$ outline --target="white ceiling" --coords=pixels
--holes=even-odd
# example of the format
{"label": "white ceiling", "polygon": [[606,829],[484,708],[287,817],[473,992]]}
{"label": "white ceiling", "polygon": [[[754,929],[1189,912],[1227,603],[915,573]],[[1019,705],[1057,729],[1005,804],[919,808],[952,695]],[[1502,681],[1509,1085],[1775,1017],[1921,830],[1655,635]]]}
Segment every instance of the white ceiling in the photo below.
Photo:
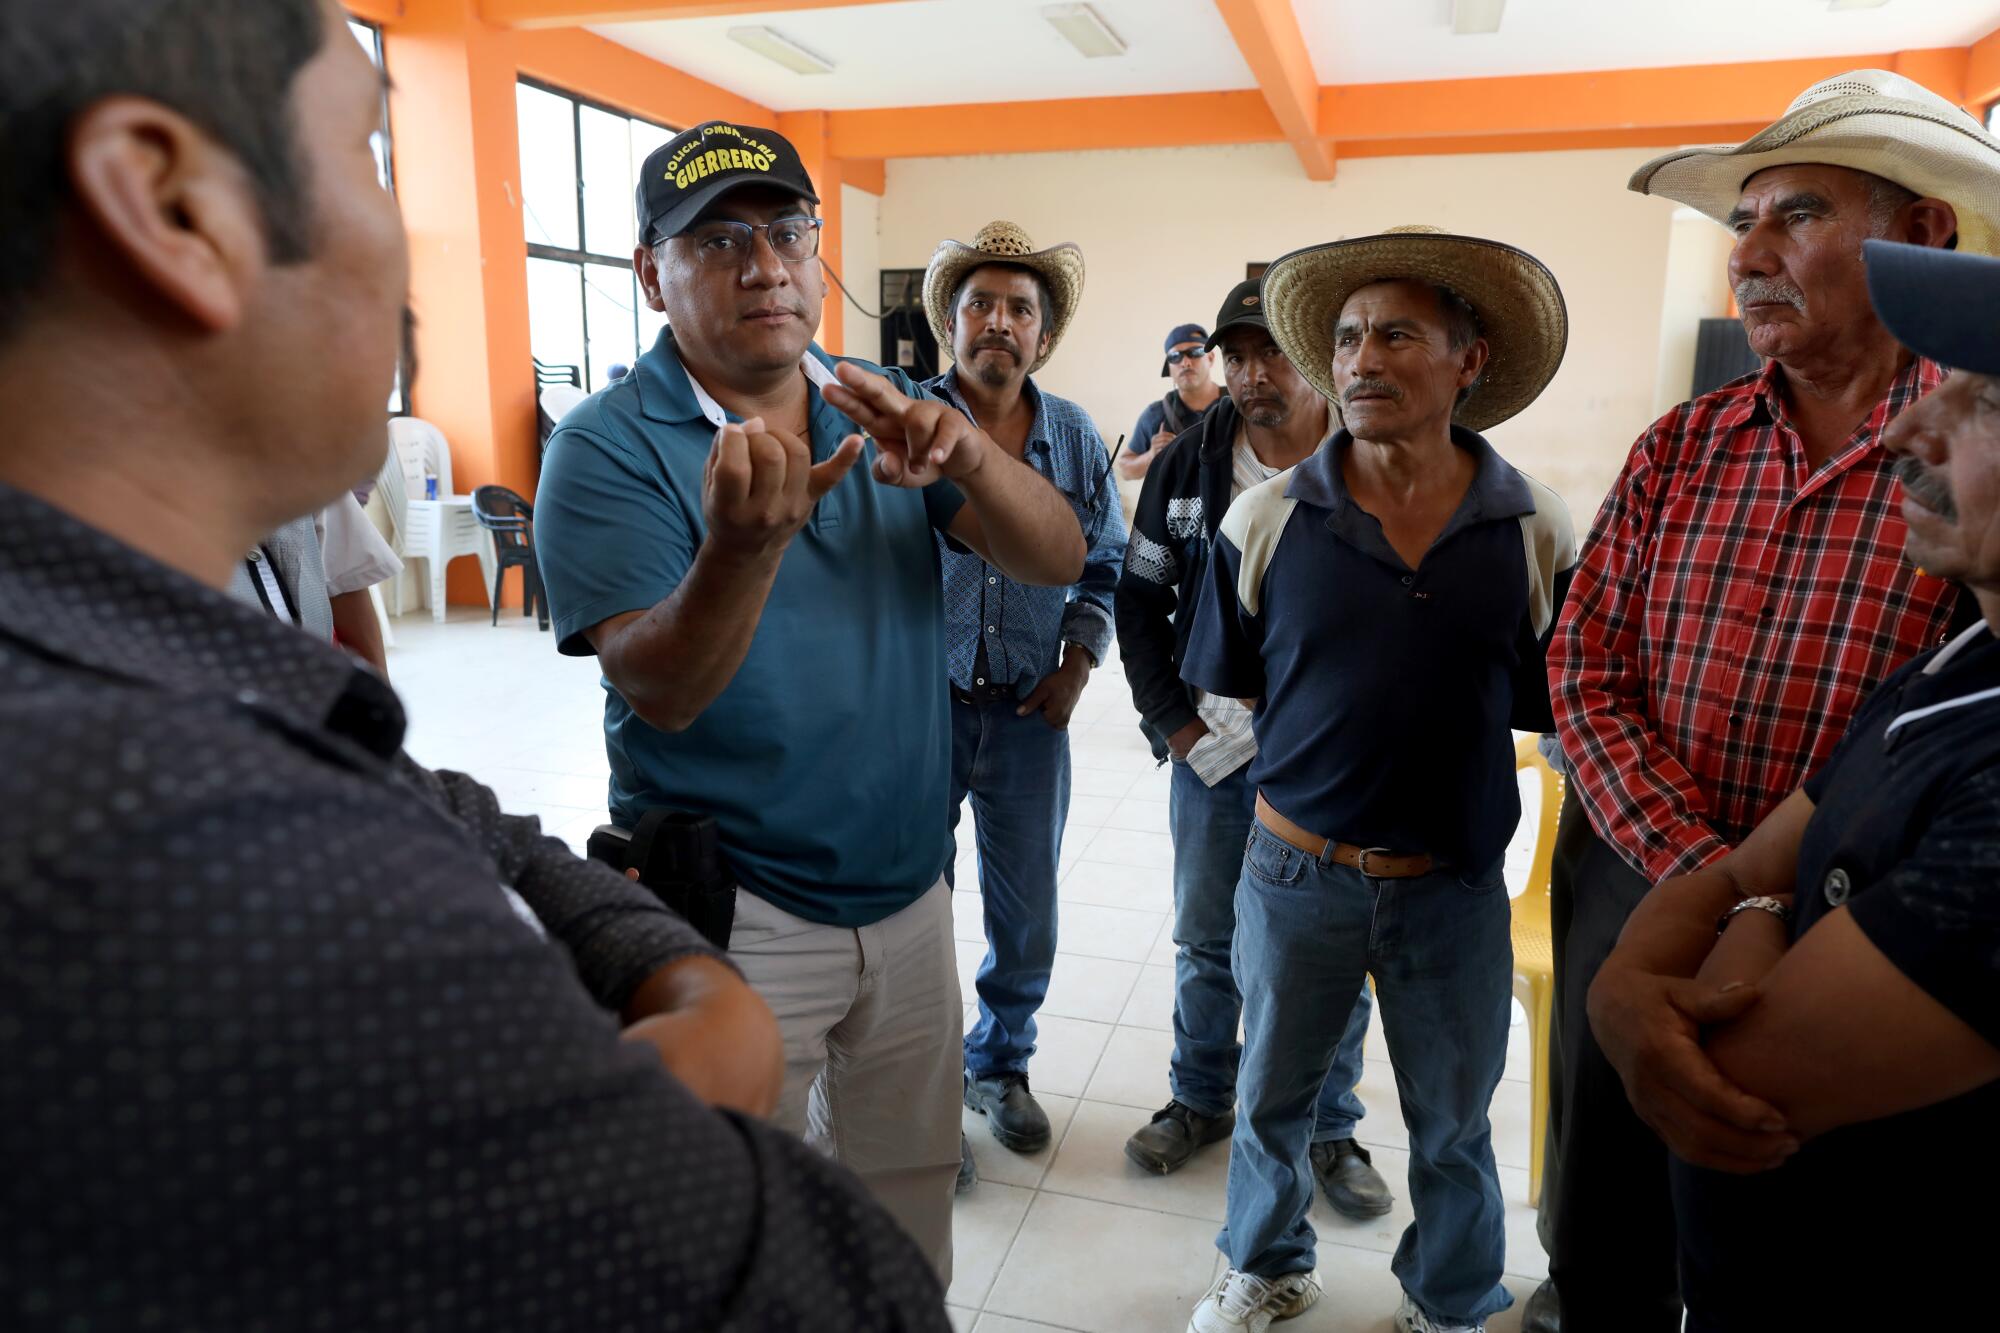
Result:
{"label": "white ceiling", "polygon": [[[888,4],[599,26],[595,32],[776,110],[864,108],[1246,89],[1256,84],[1212,0],[1090,0],[1130,49],[1124,57],[1083,58],[1040,17],[1041,0],[902,0]],[[1830,56],[1967,44],[2000,27],[2000,0],[1890,0],[1878,9],[1830,13],[1825,0],[1509,0],[1498,34],[1460,37],[1450,31],[1450,0],[1293,0],[1320,83],[1361,83]],[[730,26],[766,24],[836,64],[833,74],[795,76],[727,39]]]}
{"label": "white ceiling", "polygon": [[[599,26],[595,32],[776,110],[839,109],[1034,100],[1254,88],[1256,82],[1211,0],[1092,0],[1098,13],[1129,47],[1125,56],[1085,59],[1040,16],[1042,0],[907,0],[854,7]],[[797,76],[729,40],[725,33],[737,25],[767,25],[836,65],[829,75]]]}
{"label": "white ceiling", "polygon": [[1825,0],[1508,0],[1498,34],[1457,37],[1450,28],[1450,0],[1297,0],[1295,8],[1322,84],[1384,82],[1785,59],[1966,45],[2000,26],[2000,0],[1890,0],[1878,9],[1831,12]]}

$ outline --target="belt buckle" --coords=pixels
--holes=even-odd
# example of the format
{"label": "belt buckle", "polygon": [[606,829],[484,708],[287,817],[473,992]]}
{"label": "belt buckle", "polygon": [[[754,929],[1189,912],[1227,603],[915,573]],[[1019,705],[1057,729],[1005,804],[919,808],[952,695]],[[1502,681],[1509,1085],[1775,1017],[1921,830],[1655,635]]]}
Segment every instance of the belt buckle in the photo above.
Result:
{"label": "belt buckle", "polygon": [[1371,877],[1368,868],[1369,857],[1373,855],[1385,856],[1394,856],[1393,850],[1385,847],[1359,848],[1357,870],[1366,877]]}

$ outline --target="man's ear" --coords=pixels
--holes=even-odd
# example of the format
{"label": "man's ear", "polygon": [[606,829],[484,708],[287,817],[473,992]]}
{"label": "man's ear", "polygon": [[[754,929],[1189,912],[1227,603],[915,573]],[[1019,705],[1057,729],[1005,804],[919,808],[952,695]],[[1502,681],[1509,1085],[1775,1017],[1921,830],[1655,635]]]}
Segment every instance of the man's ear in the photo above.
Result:
{"label": "man's ear", "polygon": [[134,272],[139,283],[202,330],[214,334],[234,328],[242,319],[250,290],[267,262],[261,205],[241,164],[184,117],[149,99],[111,96],[85,110],[72,126],[67,146],[69,179],[78,205],[95,229],[87,244]]}
{"label": "man's ear", "polygon": [[1931,247],[1943,247],[1957,235],[1957,222],[1955,210],[1949,202],[1933,197],[1925,197],[1906,205],[1905,214],[1906,239],[1909,243]]}
{"label": "man's ear", "polygon": [[634,248],[633,266],[641,297],[649,309],[665,314],[657,261],[654,251],[642,245]]}
{"label": "man's ear", "polygon": [[1476,382],[1490,358],[1490,346],[1485,338],[1479,337],[1465,350],[1461,371],[1458,378],[1460,389],[1467,388]]}

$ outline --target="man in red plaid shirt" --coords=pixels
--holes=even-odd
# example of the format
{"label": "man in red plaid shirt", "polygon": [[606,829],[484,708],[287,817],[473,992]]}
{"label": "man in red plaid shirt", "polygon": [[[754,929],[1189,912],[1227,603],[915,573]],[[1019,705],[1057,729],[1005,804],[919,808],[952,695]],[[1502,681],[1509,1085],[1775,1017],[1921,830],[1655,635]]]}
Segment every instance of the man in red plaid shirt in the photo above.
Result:
{"label": "man in red plaid shirt", "polygon": [[[1990,243],[2000,189],[2000,147],[1966,115],[1907,79],[1865,70],[1814,86],[1774,126],[1737,148],[1674,153],[1639,170],[1631,187],[1698,206],[1736,233],[1729,273],[1752,349],[1768,360],[1764,370],[1675,408],[1641,435],[1591,530],[1549,654],[1555,723],[1572,778],[1558,836],[1552,890],[1557,953],[1555,1147],[1544,1233],[1563,1333],[1664,1333],[1681,1327],[1666,1149],[1632,1111],[1583,1014],[1587,989],[1631,911],[1652,884],[1720,857],[1825,760],[1861,701],[1896,666],[1942,639],[1958,602],[1955,587],[1904,562],[1900,483],[1877,439],[1888,421],[1940,381],[1941,368],[1904,352],[1871,311],[1860,256],[1869,235],[1934,246]],[[1528,1311],[1534,1329],[1551,1303],[1545,1289]],[[1662,1042],[1690,1037],[1693,1020],[1659,1034]]]}

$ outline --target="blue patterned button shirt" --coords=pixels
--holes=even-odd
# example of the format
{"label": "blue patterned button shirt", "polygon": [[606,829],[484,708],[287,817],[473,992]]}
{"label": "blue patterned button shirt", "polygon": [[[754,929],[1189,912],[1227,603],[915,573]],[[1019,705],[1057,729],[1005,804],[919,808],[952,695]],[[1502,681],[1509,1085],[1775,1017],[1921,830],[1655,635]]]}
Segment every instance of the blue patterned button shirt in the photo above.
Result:
{"label": "blue patterned button shirt", "polygon": [[[1064,587],[1028,587],[1015,582],[976,555],[955,550],[941,540],[948,675],[961,688],[1012,684],[1022,696],[1059,665],[1063,643],[1077,643],[1101,664],[1113,638],[1112,601],[1128,539],[1107,450],[1089,415],[1078,404],[1042,392],[1030,377],[1023,390],[1033,412],[1023,459],[1064,494],[1077,514],[1088,547],[1084,571],[1077,583]],[[977,421],[959,390],[955,367],[921,386]],[[982,677],[975,669],[983,645],[990,674]]]}

